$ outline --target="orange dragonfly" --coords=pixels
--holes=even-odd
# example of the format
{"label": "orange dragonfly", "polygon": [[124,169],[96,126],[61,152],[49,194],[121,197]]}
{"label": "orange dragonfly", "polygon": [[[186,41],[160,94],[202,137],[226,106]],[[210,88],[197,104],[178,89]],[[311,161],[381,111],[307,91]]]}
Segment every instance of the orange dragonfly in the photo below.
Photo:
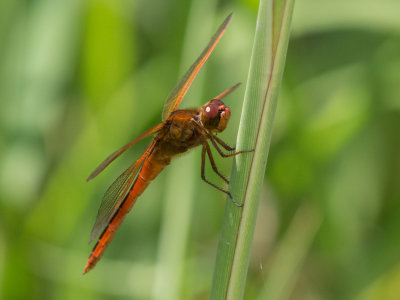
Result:
{"label": "orange dragonfly", "polygon": [[[231,18],[230,14],[221,25],[204,50],[167,98],[162,115],[163,122],[148,130],[131,142],[113,153],[102,162],[87,179],[88,181],[94,178],[115,159],[140,140],[152,134],[156,134],[153,140],[140,158],[116,179],[104,194],[90,237],[90,242],[99,236],[98,240],[91,253],[84,270],[83,275],[93,268],[100,259],[126,215],[130,211],[136,200],[163,169],[170,164],[172,158],[187,151],[192,148],[202,146],[201,178],[205,182],[228,195],[235,205],[242,206],[234,201],[229,191],[222,188],[207,180],[204,173],[206,154],[209,158],[212,168],[218,176],[228,183],[228,179],[221,174],[216,167],[208,141],[213,145],[222,157],[230,157],[247,151],[232,152],[236,149],[230,147],[214,134],[223,131],[227,126],[231,113],[221,100],[239,86],[239,84],[234,85],[199,108],[178,110],[180,104],[194,79],[222,36]],[[225,154],[220,147],[231,153]]]}

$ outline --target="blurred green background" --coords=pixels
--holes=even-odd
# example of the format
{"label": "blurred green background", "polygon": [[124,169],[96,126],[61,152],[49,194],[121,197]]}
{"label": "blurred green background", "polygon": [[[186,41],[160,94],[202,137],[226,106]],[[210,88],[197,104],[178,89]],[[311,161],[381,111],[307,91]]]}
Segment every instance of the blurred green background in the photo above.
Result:
{"label": "blurred green background", "polygon": [[[208,299],[225,202],[225,196],[200,180],[200,153],[199,148],[173,162],[148,188],[129,215],[97,267],[85,276],[80,275],[93,245],[86,244],[102,197],[108,185],[140,155],[149,141],[142,141],[89,184],[85,178],[107,155],[159,122],[164,100],[185,70],[197,57],[223,19],[231,12],[235,14],[224,36],[182,103],[182,107],[198,106],[238,81],[246,82],[258,4],[256,0],[240,1],[80,0],[1,0],[0,5],[0,299]],[[299,0],[295,6],[292,32],[260,206],[244,299],[400,299],[400,24],[398,0],[351,0],[325,1]],[[230,144],[234,145],[245,86],[243,85],[225,101],[232,111],[232,121],[221,137]],[[232,159],[216,159],[222,173],[229,174]],[[220,185],[224,184],[207,168],[207,177]]]}

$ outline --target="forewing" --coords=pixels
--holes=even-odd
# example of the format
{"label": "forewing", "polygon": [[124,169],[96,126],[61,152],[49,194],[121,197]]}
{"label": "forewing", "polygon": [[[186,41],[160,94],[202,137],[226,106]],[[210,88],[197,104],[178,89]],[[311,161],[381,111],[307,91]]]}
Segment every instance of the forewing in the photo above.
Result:
{"label": "forewing", "polygon": [[218,42],[222,36],[231,18],[232,14],[230,14],[224,21],[220,26],[217,31],[211,39],[209,43],[194,63],[188,70],[175,88],[171,92],[167,98],[164,107],[162,115],[162,120],[166,120],[173,111],[177,110],[182,100],[199,71],[206,61]]}
{"label": "forewing", "polygon": [[[154,133],[160,130],[164,125],[164,123],[161,123],[151,128],[138,137],[130,143],[124,146],[113,153],[106,158],[91,174],[87,179],[87,182],[95,177],[101,172],[114,160],[119,156],[125,151],[139,141],[145,137]],[[127,171],[130,169],[126,170]]]}
{"label": "forewing", "polygon": [[89,243],[99,235],[105,228],[109,223],[116,212],[121,205],[123,201],[133,185],[138,174],[144,162],[150,154],[154,148],[155,142],[153,141],[151,145],[147,149],[143,155],[132,165],[115,180],[112,184],[107,190],[104,195],[97,215],[96,220],[91,232],[90,237]]}

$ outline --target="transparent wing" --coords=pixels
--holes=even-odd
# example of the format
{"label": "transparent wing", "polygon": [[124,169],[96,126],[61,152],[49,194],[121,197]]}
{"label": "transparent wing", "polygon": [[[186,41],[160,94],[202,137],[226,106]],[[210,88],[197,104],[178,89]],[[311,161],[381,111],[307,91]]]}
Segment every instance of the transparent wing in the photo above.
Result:
{"label": "transparent wing", "polygon": [[144,162],[153,150],[155,144],[154,140],[152,143],[138,160],[119,176],[112,184],[107,190],[104,195],[97,215],[96,220],[91,232],[90,237],[89,243],[91,243],[104,229],[107,226],[127,195],[135,181],[136,177],[140,170]]}
{"label": "transparent wing", "polygon": [[223,92],[217,96],[212,99],[221,100],[236,89],[241,83],[238,83],[236,84]]}
{"label": "transparent wing", "polygon": [[217,31],[211,39],[209,43],[194,63],[188,70],[175,88],[171,92],[167,98],[164,107],[162,115],[162,120],[166,120],[173,111],[177,110],[182,100],[199,71],[204,64],[207,60],[209,56],[222,36],[226,28],[230,21],[232,14],[230,14],[224,21],[220,26]]}
{"label": "transparent wing", "polygon": [[160,130],[164,125],[165,124],[161,123],[151,128],[138,137],[130,143],[124,146],[113,153],[104,160],[91,174],[87,179],[87,182],[95,177],[101,172],[114,160],[119,156],[125,151],[139,141],[145,137],[154,133]]}

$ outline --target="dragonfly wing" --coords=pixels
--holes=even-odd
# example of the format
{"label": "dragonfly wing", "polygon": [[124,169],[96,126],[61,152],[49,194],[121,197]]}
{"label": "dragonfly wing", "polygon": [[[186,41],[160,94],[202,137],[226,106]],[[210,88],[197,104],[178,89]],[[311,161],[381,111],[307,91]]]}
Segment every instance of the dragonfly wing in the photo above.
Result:
{"label": "dragonfly wing", "polygon": [[218,100],[221,100],[236,89],[241,83],[238,83],[236,84],[223,92],[217,96],[212,99]]}
{"label": "dragonfly wing", "polygon": [[175,88],[171,92],[167,98],[164,107],[162,115],[162,120],[166,120],[173,111],[177,110],[182,100],[199,71],[206,61],[225,31],[226,28],[230,21],[232,14],[230,14],[224,21],[220,26],[217,31],[211,39],[209,43],[194,63],[188,70]]}
{"label": "dragonfly wing", "polygon": [[154,133],[160,130],[164,125],[164,123],[161,123],[151,128],[138,137],[130,143],[124,146],[113,153],[106,158],[91,174],[87,179],[87,181],[89,181],[95,177],[101,172],[114,160],[129,148],[139,141],[145,137]]}
{"label": "dragonfly wing", "polygon": [[90,235],[90,239],[89,243],[99,235],[109,223],[116,212],[121,205],[126,196],[132,187],[139,172],[144,162],[151,153],[154,148],[155,142],[154,140],[151,145],[147,149],[143,155],[132,165],[117,178],[107,190],[104,195],[97,215],[95,223],[93,227]]}

